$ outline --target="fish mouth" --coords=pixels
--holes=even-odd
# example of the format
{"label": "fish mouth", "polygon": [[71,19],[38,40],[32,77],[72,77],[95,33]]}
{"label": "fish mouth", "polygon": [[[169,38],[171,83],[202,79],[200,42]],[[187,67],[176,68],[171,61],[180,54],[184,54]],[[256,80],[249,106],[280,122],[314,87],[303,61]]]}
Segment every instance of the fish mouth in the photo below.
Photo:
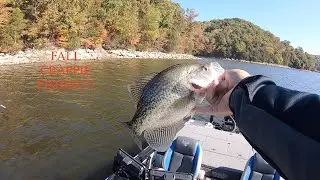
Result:
{"label": "fish mouth", "polygon": [[212,82],[201,81],[197,80],[193,79],[195,80],[192,80],[189,82],[192,88],[192,89],[197,90],[199,90],[207,88],[211,85]]}
{"label": "fish mouth", "polygon": [[198,90],[203,88],[203,87],[196,84],[195,83],[191,83],[191,85],[194,89]]}
{"label": "fish mouth", "polygon": [[194,89],[199,90],[203,88],[205,88],[195,83],[191,83],[191,85]]}

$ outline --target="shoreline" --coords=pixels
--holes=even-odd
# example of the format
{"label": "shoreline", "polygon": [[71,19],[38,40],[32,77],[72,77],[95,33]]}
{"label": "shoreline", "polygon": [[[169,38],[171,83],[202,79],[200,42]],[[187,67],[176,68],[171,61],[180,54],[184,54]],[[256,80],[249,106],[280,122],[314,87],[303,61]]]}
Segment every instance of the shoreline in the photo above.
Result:
{"label": "shoreline", "polygon": [[[295,69],[297,68],[292,68],[288,66],[277,64],[262,62],[256,62],[245,60],[238,59],[224,58],[216,58],[219,59],[230,61],[237,62],[242,62],[250,64],[255,64],[264,65],[278,67],[282,68]],[[304,70],[302,69],[297,69],[298,70]],[[305,71],[307,71],[306,69]],[[209,58],[210,60],[210,57]]]}
{"label": "shoreline", "polygon": [[[101,48],[98,48],[94,50],[88,49],[81,49],[81,48],[70,51],[63,48],[46,48],[48,49],[35,50],[31,50],[19,51],[15,53],[0,53],[0,65],[6,65],[25,64],[43,62],[43,63],[52,61],[52,52],[56,52],[56,55],[59,56],[59,51],[64,53],[69,52],[76,52],[77,60],[88,61],[92,60],[115,59],[210,59],[225,60],[229,61],[263,65],[291,69],[296,69],[287,66],[276,64],[260,62],[253,62],[245,60],[240,60],[236,59],[205,56],[195,56],[190,54],[172,53],[167,53],[156,51],[140,51],[121,49],[109,50],[105,50]],[[298,70],[308,71],[309,70],[297,69]]]}
{"label": "shoreline", "polygon": [[[51,48],[53,49],[31,50],[21,51],[14,53],[9,53],[5,54],[0,52],[0,65],[4,65],[23,64],[27,63],[48,62],[53,61],[53,51],[55,55],[55,59],[59,58],[61,53],[63,53],[65,58],[68,51],[72,55],[76,51],[76,59],[84,61],[87,60],[91,60],[114,59],[199,59],[198,57],[188,54],[170,53],[156,52],[158,51],[149,52],[145,51],[143,52],[131,50],[116,49],[114,50],[105,50],[101,48],[93,50],[89,49],[76,49],[71,51],[61,48]],[[72,58],[71,56],[69,61],[74,60],[74,54]],[[58,59],[62,61],[62,58]]]}

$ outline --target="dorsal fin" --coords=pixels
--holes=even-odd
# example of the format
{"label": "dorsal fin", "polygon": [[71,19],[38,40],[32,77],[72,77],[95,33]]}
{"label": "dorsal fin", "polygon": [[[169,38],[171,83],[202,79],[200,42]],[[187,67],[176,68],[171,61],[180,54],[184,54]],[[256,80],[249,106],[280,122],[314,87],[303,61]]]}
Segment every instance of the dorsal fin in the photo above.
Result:
{"label": "dorsal fin", "polygon": [[139,101],[143,89],[146,85],[152,78],[158,74],[159,73],[152,73],[148,75],[137,80],[133,83],[132,84],[127,86],[129,92],[133,98],[133,99],[135,103],[135,107]]}

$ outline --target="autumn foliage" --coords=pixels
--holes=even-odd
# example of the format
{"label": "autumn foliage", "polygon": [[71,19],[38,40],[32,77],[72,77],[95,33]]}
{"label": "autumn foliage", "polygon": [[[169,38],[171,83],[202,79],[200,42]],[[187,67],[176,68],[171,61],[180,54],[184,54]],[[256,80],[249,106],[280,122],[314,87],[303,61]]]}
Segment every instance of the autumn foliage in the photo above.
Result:
{"label": "autumn foliage", "polygon": [[18,1],[10,0],[0,0],[0,52],[12,52],[29,48],[42,48],[52,45],[72,49],[81,47],[93,49],[101,47],[106,49],[127,48],[143,51],[155,51],[186,53],[219,57],[224,57],[254,61],[280,64],[302,69],[315,70],[315,61],[314,57],[306,53],[300,48],[293,48],[288,41],[282,41],[271,33],[247,21],[238,18],[218,20],[206,22],[196,22],[197,13],[192,9],[182,9],[180,5],[169,0],[74,0],[70,1],[62,0],[22,0]]}

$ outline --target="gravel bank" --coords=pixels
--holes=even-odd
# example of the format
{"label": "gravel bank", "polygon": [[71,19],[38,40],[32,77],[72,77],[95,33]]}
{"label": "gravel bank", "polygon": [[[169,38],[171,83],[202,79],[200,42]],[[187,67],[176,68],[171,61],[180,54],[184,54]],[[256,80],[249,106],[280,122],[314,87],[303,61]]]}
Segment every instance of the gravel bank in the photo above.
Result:
{"label": "gravel bank", "polygon": [[32,50],[20,51],[16,53],[6,54],[0,52],[0,65],[9,64],[21,64],[26,63],[43,62],[52,61],[52,52],[55,52],[56,59],[62,51],[64,53],[68,52],[73,55],[76,51],[76,56],[78,60],[96,60],[116,58],[130,58],[153,59],[196,59],[197,57],[187,54],[166,53],[160,52],[143,52],[131,50],[111,50],[97,49],[93,50],[89,49],[77,49],[73,51],[68,51],[64,49],[50,49],[46,50]]}

